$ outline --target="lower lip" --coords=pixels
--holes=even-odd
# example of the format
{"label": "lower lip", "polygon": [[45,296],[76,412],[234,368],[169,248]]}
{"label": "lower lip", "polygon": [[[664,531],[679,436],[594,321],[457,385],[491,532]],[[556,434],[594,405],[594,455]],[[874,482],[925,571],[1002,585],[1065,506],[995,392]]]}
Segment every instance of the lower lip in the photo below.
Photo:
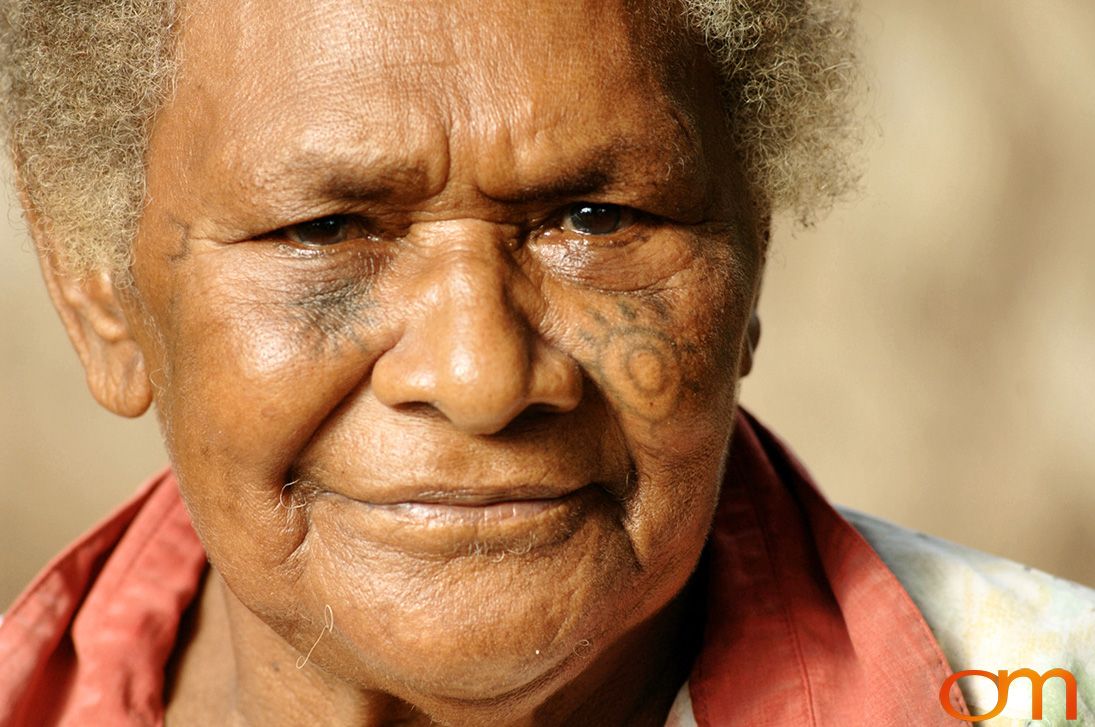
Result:
{"label": "lower lip", "polygon": [[592,484],[560,498],[499,502],[480,505],[463,505],[427,503],[370,504],[332,493],[318,495],[310,510],[313,525],[337,527],[351,537],[362,539],[386,549],[425,557],[448,558],[470,555],[522,555],[558,544],[570,538],[598,508],[597,504],[603,498],[600,490]]}

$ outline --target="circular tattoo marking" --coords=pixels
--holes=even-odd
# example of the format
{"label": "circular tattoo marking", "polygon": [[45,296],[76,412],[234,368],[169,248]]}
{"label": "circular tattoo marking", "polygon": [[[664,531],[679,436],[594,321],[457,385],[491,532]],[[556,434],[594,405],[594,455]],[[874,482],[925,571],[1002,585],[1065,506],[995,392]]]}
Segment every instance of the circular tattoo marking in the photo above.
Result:
{"label": "circular tattoo marking", "polygon": [[679,363],[672,343],[662,335],[643,329],[631,328],[611,336],[603,349],[601,359],[607,383],[611,386],[630,411],[652,422],[660,421],[670,415],[680,400],[681,382]]}

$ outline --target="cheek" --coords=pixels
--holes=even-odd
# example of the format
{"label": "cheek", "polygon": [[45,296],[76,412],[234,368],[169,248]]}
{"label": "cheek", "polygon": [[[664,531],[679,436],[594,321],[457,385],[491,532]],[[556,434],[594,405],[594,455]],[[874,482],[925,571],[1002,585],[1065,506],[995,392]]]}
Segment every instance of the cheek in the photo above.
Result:
{"label": "cheek", "polygon": [[369,312],[368,292],[351,286],[278,285],[276,276],[225,274],[222,266],[197,266],[179,279],[179,292],[170,311],[171,344],[168,348],[164,374],[168,379],[161,406],[176,428],[177,445],[200,445],[202,451],[178,451],[178,455],[222,455],[249,466],[276,457],[311,430],[358,383],[362,369],[368,367],[380,345],[362,340],[358,332],[367,328]]}
{"label": "cheek", "polygon": [[[283,493],[283,486],[292,479],[292,463],[330,412],[357,388],[380,347],[357,337],[368,311],[363,295],[317,300],[312,295],[202,268],[198,263],[192,273],[179,277],[174,302],[166,307],[166,335],[162,373],[164,380],[156,402],[166,423],[166,439],[187,505],[210,556],[231,583],[235,562],[241,568],[284,568],[303,539],[306,529],[303,515]],[[230,552],[232,564],[217,556]]]}
{"label": "cheek", "polygon": [[642,297],[614,298],[588,308],[578,331],[582,361],[615,416],[634,470],[633,495],[628,503],[626,525],[640,562],[674,571],[673,560],[698,555],[715,507],[735,412],[738,360],[754,293],[754,277],[740,272],[749,268],[726,261],[696,262],[674,286]]}

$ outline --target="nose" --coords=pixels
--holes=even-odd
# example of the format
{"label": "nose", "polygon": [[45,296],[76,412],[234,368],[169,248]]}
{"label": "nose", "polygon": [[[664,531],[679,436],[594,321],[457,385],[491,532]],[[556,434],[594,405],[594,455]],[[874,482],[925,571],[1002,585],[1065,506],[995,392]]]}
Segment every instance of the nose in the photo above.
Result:
{"label": "nose", "polygon": [[416,404],[429,405],[461,430],[482,436],[497,433],[530,407],[565,413],[577,407],[582,395],[581,373],[573,359],[544,338],[540,328],[544,303],[541,292],[522,271],[501,236],[484,223],[437,225],[444,236],[443,244],[426,245],[412,283],[408,285],[408,312],[399,340],[375,361],[371,383],[374,395],[384,404],[394,408]]}

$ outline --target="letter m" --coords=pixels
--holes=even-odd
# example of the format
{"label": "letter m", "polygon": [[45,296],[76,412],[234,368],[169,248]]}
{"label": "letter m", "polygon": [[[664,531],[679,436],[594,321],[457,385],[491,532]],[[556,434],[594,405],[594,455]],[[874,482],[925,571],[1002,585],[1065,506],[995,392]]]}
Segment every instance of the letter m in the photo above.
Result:
{"label": "letter m", "polygon": [[1062,668],[1052,669],[1040,675],[1030,668],[1023,668],[1010,673],[1000,672],[999,692],[1006,695],[1011,683],[1016,679],[1024,677],[1030,679],[1032,687],[1032,720],[1041,720],[1043,716],[1043,693],[1046,681],[1054,677],[1059,677],[1064,681],[1066,690],[1066,720],[1077,720],[1077,683],[1073,674]]}

